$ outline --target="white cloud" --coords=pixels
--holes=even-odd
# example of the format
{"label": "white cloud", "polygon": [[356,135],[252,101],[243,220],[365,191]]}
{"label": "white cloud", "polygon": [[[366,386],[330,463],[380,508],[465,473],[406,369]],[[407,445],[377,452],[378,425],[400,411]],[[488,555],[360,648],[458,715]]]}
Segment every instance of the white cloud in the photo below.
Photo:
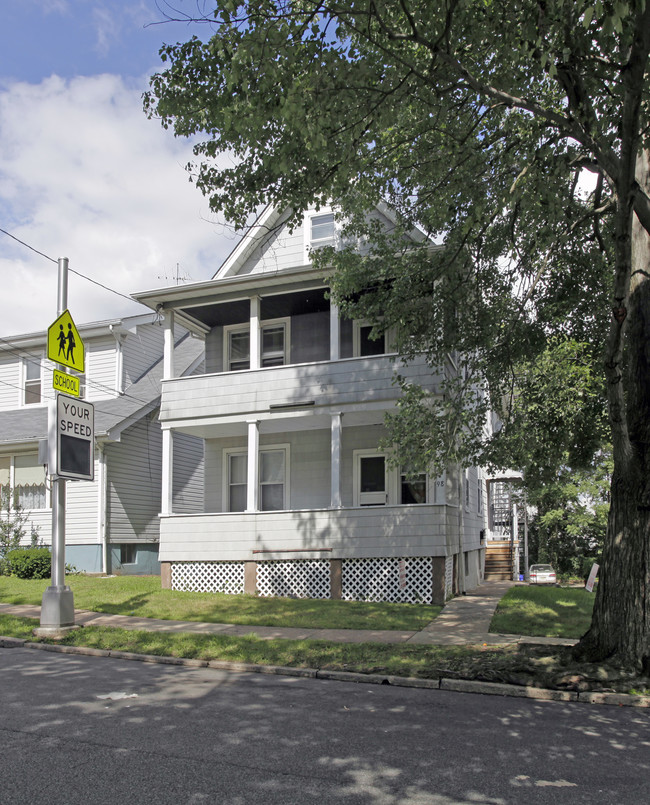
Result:
{"label": "white cloud", "polygon": [[[147,120],[142,111],[142,87],[127,86],[119,76],[105,75],[67,81],[54,76],[37,85],[15,82],[0,90],[0,227],[53,258],[69,257],[70,267],[126,295],[131,291],[169,285],[179,262],[180,273],[201,281],[210,277],[234,244],[230,231],[214,222],[205,199],[189,181],[183,165],[192,157],[189,145],[163,130],[155,120]],[[2,283],[3,312],[0,322],[0,336],[45,329],[56,316],[56,266],[0,233],[0,275]],[[69,290],[69,307],[75,320],[81,323],[144,310],[71,274]]]}

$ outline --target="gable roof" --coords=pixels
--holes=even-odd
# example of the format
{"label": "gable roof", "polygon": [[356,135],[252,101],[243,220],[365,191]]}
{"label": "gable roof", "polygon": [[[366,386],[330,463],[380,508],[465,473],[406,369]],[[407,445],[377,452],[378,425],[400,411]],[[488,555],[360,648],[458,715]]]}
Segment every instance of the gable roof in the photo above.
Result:
{"label": "gable roof", "polygon": [[[95,436],[100,439],[119,440],[122,431],[157,407],[161,393],[161,383],[163,372],[163,362],[162,357],[148,369],[137,381],[127,388],[120,397],[94,401],[95,413]],[[30,406],[22,409],[0,412],[0,447],[32,445],[36,442],[47,437],[48,421],[48,406]],[[187,333],[175,346],[174,360],[178,375],[190,373],[202,359],[204,344]]]}
{"label": "gable roof", "polygon": [[[274,207],[269,205],[262,212],[256,221],[247,231],[234,249],[214,275],[213,279],[221,279],[237,275],[246,262],[260,245],[284,224],[291,211],[291,207]],[[397,225],[397,217],[393,209],[385,201],[380,201],[376,206],[376,210],[393,225]],[[414,227],[408,234],[411,239],[415,242],[421,243],[427,239],[426,233],[418,227]]]}

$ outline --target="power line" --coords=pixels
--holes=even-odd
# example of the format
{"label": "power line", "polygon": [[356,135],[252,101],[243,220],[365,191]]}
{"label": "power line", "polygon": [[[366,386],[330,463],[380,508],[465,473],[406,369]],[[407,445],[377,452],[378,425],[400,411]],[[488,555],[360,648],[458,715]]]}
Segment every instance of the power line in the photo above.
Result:
{"label": "power line", "polygon": [[137,304],[143,304],[140,302],[138,302],[131,297],[126,295],[107,286],[69,267],[68,266],[68,271],[77,275],[98,286],[102,288],[126,299],[131,302],[137,302]]}
{"label": "power line", "polygon": [[[138,304],[143,304],[136,300],[99,282],[72,268],[68,267],[68,271],[98,286],[131,302],[135,302]],[[22,245],[48,260],[58,265],[58,261],[50,256],[40,251],[23,241],[4,229],[0,228],[0,231]]]}
{"label": "power line", "polygon": [[47,255],[28,244],[18,238],[4,229],[0,228],[0,232],[1,232],[8,236],[27,248],[31,250],[37,254],[57,264],[57,260]]}
{"label": "power line", "polygon": [[[21,360],[27,359],[29,363],[42,367],[44,366],[42,356],[36,355],[21,349],[20,347],[1,337],[0,338],[0,344],[5,345],[3,351],[11,354]],[[142,404],[147,404],[150,400],[143,400],[130,394],[126,391],[119,392],[119,391],[89,378],[84,374],[84,382],[86,386],[97,390],[107,392],[120,398],[126,398]],[[15,385],[6,381],[0,381],[19,390],[24,391],[23,387]],[[156,360],[151,366],[145,374],[147,374],[160,360]]]}

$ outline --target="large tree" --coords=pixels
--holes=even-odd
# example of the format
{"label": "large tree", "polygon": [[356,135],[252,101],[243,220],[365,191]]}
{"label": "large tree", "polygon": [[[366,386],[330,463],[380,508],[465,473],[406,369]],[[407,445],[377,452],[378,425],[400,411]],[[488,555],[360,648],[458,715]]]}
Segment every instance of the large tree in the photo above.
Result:
{"label": "large tree", "polygon": [[[372,316],[378,327],[393,327],[405,357],[424,351],[433,366],[445,366],[448,354],[457,357],[463,371],[447,373],[444,398],[426,399],[421,390],[405,387],[404,404],[390,424],[407,457],[437,465],[447,460],[516,461],[519,447],[535,438],[550,464],[571,451],[589,458],[602,435],[597,432],[602,400],[606,399],[614,461],[609,524],[593,621],[578,650],[585,658],[612,658],[636,667],[650,667],[650,221],[649,102],[650,2],[612,0],[322,0],[205,0],[206,36],[161,49],[166,68],[154,77],[144,105],[178,136],[199,136],[191,175],[217,210],[241,226],[265,202],[291,208],[295,224],[308,204],[332,200],[340,212],[343,249],[315,256],[332,270],[334,292],[347,312]],[[550,401],[535,431],[534,406],[522,406],[522,381],[539,371],[549,350],[558,350],[558,362],[547,362]],[[587,362],[602,391],[568,393],[556,368],[570,366]],[[383,198],[396,213],[395,228],[386,234],[367,215]],[[484,429],[488,395],[505,425],[498,434]],[[423,231],[420,248],[403,234]],[[362,258],[350,247],[365,242]]]}

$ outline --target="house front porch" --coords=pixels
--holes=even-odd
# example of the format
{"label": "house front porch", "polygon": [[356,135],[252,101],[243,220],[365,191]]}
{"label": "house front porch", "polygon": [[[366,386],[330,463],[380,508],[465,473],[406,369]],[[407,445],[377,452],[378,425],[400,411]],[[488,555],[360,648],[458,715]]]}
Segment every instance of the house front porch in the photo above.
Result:
{"label": "house front porch", "polygon": [[212,513],[161,516],[160,555],[163,585],[172,589],[314,598],[331,598],[412,603],[444,603],[459,587],[458,573],[463,574],[462,585],[479,584],[481,546],[459,546],[457,509],[444,505],[421,505],[416,507],[381,506],[241,513]]}

